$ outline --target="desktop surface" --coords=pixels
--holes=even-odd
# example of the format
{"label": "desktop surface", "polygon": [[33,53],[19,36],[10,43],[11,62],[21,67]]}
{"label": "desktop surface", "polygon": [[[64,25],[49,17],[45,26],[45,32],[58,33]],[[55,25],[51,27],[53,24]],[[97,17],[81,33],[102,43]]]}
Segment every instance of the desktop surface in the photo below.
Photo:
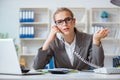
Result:
{"label": "desktop surface", "polygon": [[79,71],[81,72],[70,73],[64,74],[56,74],[46,73],[42,75],[34,75],[20,76],[6,75],[0,75],[0,80],[120,80],[120,74],[99,74],[92,72],[83,72]]}

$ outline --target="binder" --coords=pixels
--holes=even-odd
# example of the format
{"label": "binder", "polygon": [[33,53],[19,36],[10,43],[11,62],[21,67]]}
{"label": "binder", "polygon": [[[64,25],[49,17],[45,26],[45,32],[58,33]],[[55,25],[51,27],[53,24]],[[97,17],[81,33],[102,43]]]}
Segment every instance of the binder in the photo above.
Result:
{"label": "binder", "polygon": [[34,22],[35,21],[34,18],[34,11],[32,10],[22,10],[18,13],[20,13],[19,18],[20,16],[20,20],[18,21],[23,22]]}

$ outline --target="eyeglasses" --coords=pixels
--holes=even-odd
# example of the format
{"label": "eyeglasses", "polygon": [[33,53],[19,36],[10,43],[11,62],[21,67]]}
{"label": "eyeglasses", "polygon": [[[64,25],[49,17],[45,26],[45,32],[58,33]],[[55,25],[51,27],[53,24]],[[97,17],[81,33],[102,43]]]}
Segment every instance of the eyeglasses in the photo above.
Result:
{"label": "eyeglasses", "polygon": [[63,25],[64,21],[66,22],[64,23],[69,23],[74,19],[70,17],[68,17],[63,20],[59,20],[55,21],[56,25]]}

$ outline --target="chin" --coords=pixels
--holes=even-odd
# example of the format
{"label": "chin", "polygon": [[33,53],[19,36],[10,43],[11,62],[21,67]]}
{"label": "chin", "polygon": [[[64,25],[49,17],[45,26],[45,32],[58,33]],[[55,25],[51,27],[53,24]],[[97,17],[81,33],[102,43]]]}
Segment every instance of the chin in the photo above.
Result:
{"label": "chin", "polygon": [[68,32],[64,32],[64,35],[70,35],[70,33]]}

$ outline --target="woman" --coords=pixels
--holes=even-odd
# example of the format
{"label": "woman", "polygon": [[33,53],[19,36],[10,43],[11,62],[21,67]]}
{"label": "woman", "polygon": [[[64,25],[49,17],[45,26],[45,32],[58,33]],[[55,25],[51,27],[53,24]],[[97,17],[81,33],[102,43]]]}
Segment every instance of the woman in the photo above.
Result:
{"label": "woman", "polygon": [[[86,69],[90,69],[91,65],[87,64],[82,60],[81,60],[73,53],[79,53],[77,54],[83,58],[88,62],[96,65],[102,67],[104,64],[104,53],[100,39],[105,38],[109,32],[109,30],[107,29],[103,29],[98,31],[93,35],[92,35],[85,33],[80,32],[75,28],[75,24],[76,20],[74,17],[73,13],[67,8],[60,8],[54,13],[53,18],[56,24],[51,27],[51,31],[49,35],[42,48],[40,48],[36,57],[34,61],[34,69],[39,69],[44,68],[46,64],[48,64],[51,58],[54,57],[54,63],[56,68],[67,68],[81,70]],[[60,39],[57,37],[56,36],[57,33],[61,33],[61,39]],[[92,67],[94,67],[93,65]]]}

